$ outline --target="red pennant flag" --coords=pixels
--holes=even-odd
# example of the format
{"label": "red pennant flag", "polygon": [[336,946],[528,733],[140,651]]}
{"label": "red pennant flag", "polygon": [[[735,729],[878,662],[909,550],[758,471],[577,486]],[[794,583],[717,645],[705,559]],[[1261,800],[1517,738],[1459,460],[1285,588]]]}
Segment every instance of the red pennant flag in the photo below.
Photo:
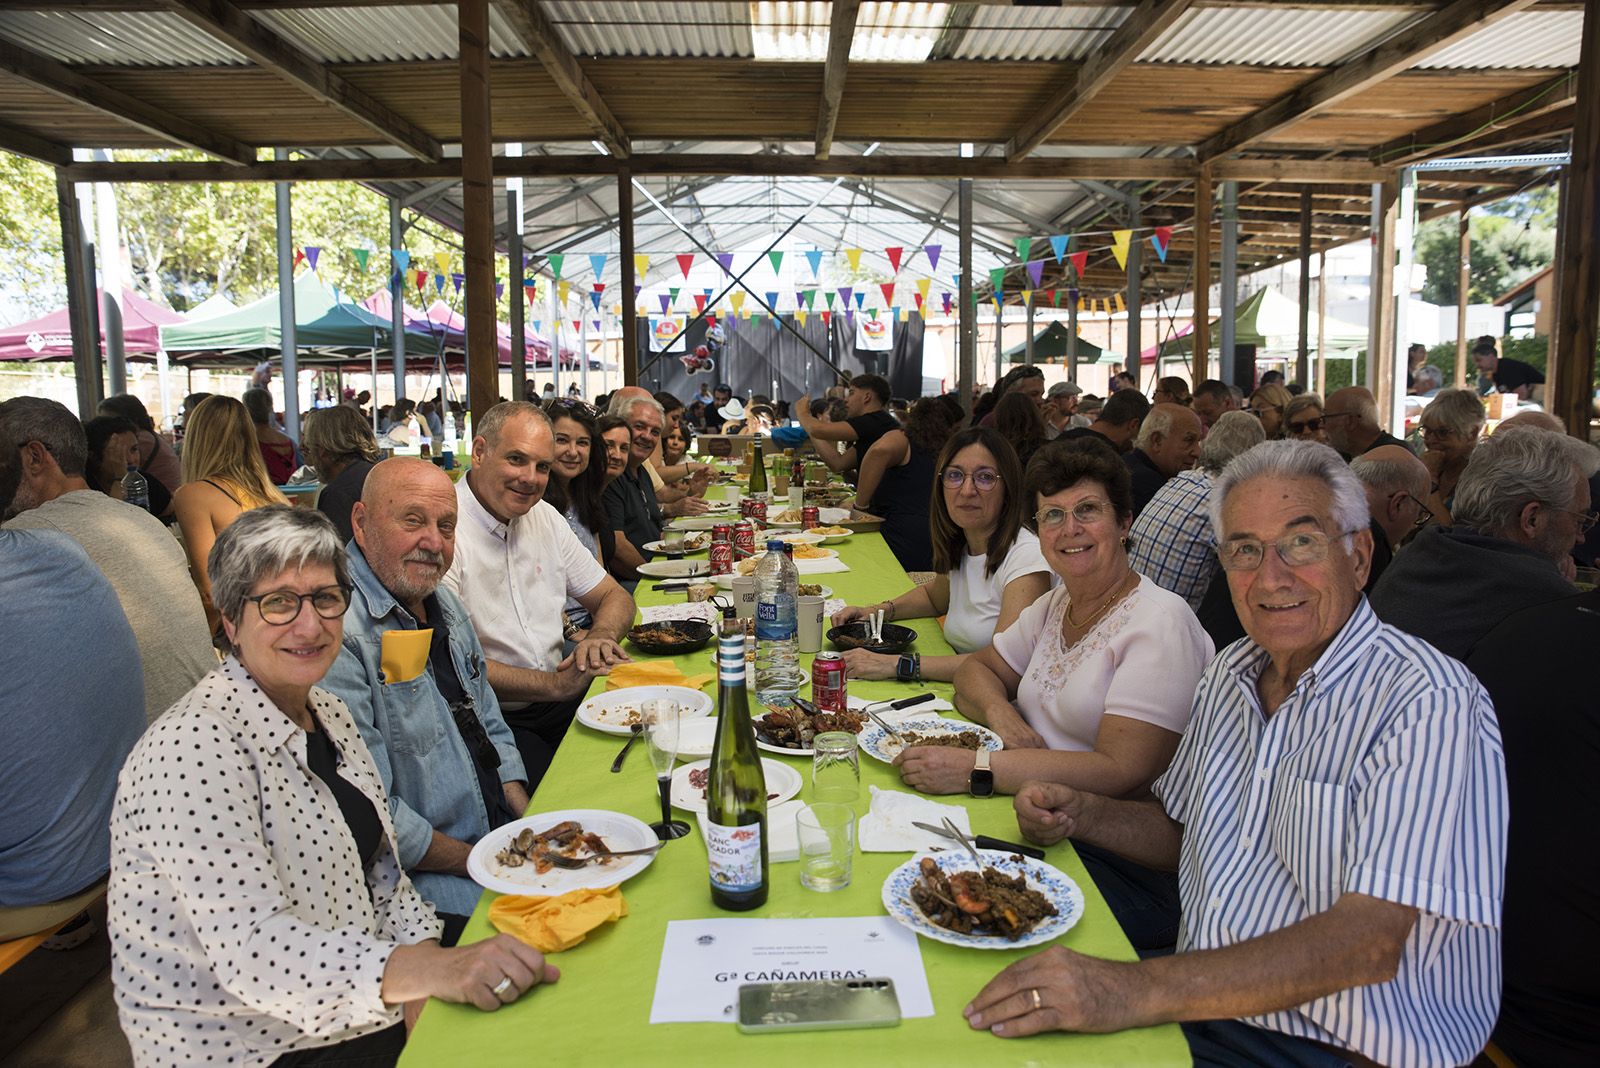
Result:
{"label": "red pennant flag", "polygon": [[1077,278],[1081,283],[1086,266],[1088,252],[1073,252],[1068,255],[1068,259],[1072,262]]}
{"label": "red pennant flag", "polygon": [[880,290],[882,293],[886,304],[893,306],[894,302],[893,294],[894,292],[894,283],[880,284]]}
{"label": "red pennant flag", "polygon": [[920,292],[914,292],[913,294],[916,306],[919,312],[921,311],[924,303],[923,298]]}
{"label": "red pennant flag", "polygon": [[825,324],[831,323],[831,318],[832,312],[829,310],[824,310],[821,315]]}
{"label": "red pennant flag", "polygon": [[424,289],[426,281],[429,276],[428,272],[419,269],[415,272],[416,280],[416,287],[420,290]]}
{"label": "red pennant flag", "polygon": [[680,254],[675,257],[684,277],[687,278],[695,258],[694,254],[691,253],[687,254]]}
{"label": "red pennant flag", "polygon": [[1045,297],[1053,307],[1056,303],[1056,297],[1055,299],[1056,289],[1045,290]]}
{"label": "red pennant flag", "polygon": [[903,247],[890,247],[885,249],[891,268],[892,273],[897,273],[900,267],[904,251]]}
{"label": "red pennant flag", "polygon": [[703,311],[706,303],[706,298],[704,294],[695,294],[693,298],[697,309],[697,311]]}
{"label": "red pennant flag", "polygon": [[300,263],[306,261],[306,256],[303,250],[296,249],[293,264],[294,267],[298,267]]}
{"label": "red pennant flag", "polygon": [[708,327],[716,325],[717,319],[717,315],[713,312],[707,314],[705,317]]}

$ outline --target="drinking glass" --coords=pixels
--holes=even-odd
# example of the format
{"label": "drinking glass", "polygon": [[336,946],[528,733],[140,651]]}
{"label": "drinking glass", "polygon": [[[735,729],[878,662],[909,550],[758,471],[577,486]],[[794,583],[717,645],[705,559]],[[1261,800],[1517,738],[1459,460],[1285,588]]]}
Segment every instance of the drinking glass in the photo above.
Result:
{"label": "drinking glass", "polygon": [[857,736],[847,732],[831,731],[816,735],[813,742],[812,801],[820,803],[833,803],[851,806],[859,798],[860,776]]}
{"label": "drinking glass", "polygon": [[662,534],[665,545],[664,551],[668,555],[683,555],[685,548],[685,539],[686,533],[684,529],[673,526],[664,527]]}
{"label": "drinking glass", "polygon": [[801,864],[800,881],[807,888],[823,892],[844,889],[850,885],[854,846],[855,814],[850,805],[819,803],[802,809],[796,814],[797,832]]}
{"label": "drinking glass", "polygon": [[662,813],[662,821],[649,825],[659,839],[668,840],[684,837],[689,831],[687,823],[671,819],[670,794],[672,772],[679,746],[680,709],[674,700],[659,699],[644,702],[641,711],[650,759],[656,774]]}

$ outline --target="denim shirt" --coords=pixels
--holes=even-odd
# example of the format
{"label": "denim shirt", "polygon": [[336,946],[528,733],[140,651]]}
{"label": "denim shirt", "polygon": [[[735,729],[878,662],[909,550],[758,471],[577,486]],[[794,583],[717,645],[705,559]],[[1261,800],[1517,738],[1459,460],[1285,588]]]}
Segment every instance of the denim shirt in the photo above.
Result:
{"label": "denim shirt", "polygon": [[[379,581],[354,540],[346,548],[354,588],[344,621],[343,649],[321,685],[345,701],[382,778],[395,828],[400,858],[420,894],[443,913],[469,915],[482,893],[466,876],[416,870],[436,831],[472,844],[490,830],[472,758],[435,683],[431,661],[419,676],[406,682],[388,682],[381,669],[382,633],[395,628],[418,629],[418,622]],[[526,781],[524,766],[489,683],[483,654],[466,609],[455,595],[441,586],[435,595],[450,635],[450,652],[457,674],[501,760],[501,782]]]}

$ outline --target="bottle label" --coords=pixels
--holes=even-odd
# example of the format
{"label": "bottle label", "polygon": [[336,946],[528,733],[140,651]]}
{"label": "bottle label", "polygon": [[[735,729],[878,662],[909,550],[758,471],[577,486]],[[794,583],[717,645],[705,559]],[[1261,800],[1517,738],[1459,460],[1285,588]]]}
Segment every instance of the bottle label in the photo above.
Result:
{"label": "bottle label", "polygon": [[735,684],[743,686],[746,681],[745,637],[742,633],[720,636],[718,647],[718,663],[720,682],[724,684]]}
{"label": "bottle label", "polygon": [[758,639],[766,641],[784,641],[795,637],[797,632],[797,614],[794,600],[786,593],[781,593],[772,601],[758,600],[755,613],[756,635]]}
{"label": "bottle label", "polygon": [[710,878],[715,887],[733,893],[753,891],[759,888],[763,881],[762,860],[762,835],[764,822],[733,826],[722,825],[709,820],[705,824],[705,838],[708,850]]}

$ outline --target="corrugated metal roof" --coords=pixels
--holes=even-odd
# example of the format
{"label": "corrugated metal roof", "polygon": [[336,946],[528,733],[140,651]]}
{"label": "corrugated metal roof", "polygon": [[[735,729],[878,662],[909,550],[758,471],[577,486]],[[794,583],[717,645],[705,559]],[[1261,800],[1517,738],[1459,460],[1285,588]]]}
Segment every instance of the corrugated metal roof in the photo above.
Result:
{"label": "corrugated metal roof", "polygon": [[754,56],[748,3],[605,3],[551,2],[543,5],[567,46],[578,56],[648,56],[749,57]]}
{"label": "corrugated metal roof", "polygon": [[1046,8],[1008,8],[996,6],[982,6],[951,58],[973,60],[1028,60],[1061,59],[1082,60],[1105,42],[1126,17],[1131,8],[1114,6]]}
{"label": "corrugated metal roof", "polygon": [[[426,61],[454,59],[458,53],[457,8],[452,3],[417,6],[386,6],[341,8],[265,10],[252,13],[256,19],[328,62]],[[494,56],[515,56],[528,54],[493,6],[490,10],[490,46]]]}
{"label": "corrugated metal roof", "polygon": [[0,11],[0,35],[22,46],[72,65],[168,66],[235,65],[246,63],[245,57],[173,14],[147,12],[65,11]]}
{"label": "corrugated metal roof", "polygon": [[1252,8],[1204,8],[1190,11],[1140,57],[1142,62],[1168,62],[1294,66],[1322,66],[1337,63],[1419,16],[1415,11],[1341,9],[1336,11],[1292,8],[1279,10]]}
{"label": "corrugated metal roof", "polygon": [[1526,11],[1507,17],[1489,28],[1435,55],[1417,66],[1424,68],[1458,68],[1501,69],[1554,68],[1574,67],[1578,64],[1583,20],[1583,11]]}

